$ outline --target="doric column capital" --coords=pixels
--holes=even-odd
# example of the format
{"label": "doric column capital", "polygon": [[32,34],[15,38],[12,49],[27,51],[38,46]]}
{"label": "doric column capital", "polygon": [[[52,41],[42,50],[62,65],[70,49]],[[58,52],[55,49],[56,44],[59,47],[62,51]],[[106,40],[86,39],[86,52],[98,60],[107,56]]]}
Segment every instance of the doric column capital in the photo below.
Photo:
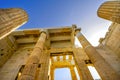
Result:
{"label": "doric column capital", "polygon": [[72,24],[73,29],[74,28],[76,28],[78,27],[74,24]]}
{"label": "doric column capital", "polygon": [[75,36],[76,36],[80,33],[81,29],[82,28],[78,28],[76,29],[75,30]]}
{"label": "doric column capital", "polygon": [[45,33],[47,37],[47,40],[49,38],[49,34],[47,29],[42,29],[41,28],[40,33]]}

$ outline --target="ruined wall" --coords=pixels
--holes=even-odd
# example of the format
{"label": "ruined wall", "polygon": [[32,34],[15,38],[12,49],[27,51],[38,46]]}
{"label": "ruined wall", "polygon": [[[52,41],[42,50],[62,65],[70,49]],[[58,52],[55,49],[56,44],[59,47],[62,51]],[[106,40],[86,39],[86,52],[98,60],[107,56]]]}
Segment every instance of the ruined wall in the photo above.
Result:
{"label": "ruined wall", "polygon": [[116,54],[120,59],[120,24],[114,23],[109,27],[107,34],[106,32],[106,34],[105,38],[101,39],[100,42],[102,44],[105,46],[106,46],[114,52],[114,54]]}
{"label": "ruined wall", "polygon": [[96,49],[99,53],[105,60],[106,61],[110,64],[117,73],[120,74],[120,58],[115,54],[114,53],[114,52],[107,47],[105,46],[99,46],[101,47],[97,47]]}
{"label": "ruined wall", "polygon": [[99,41],[100,43],[98,47],[96,47],[96,49],[100,54],[113,68],[119,75],[120,73],[120,24],[116,23],[112,23],[108,30],[108,32],[106,32],[105,38],[101,38]]}
{"label": "ruined wall", "polygon": [[14,38],[12,36],[9,36],[5,37],[5,38],[0,40],[0,67],[10,58],[12,54],[16,51],[17,45]]}
{"label": "ruined wall", "polygon": [[0,79],[3,80],[15,80],[16,77],[19,71],[19,69],[23,66],[21,65],[25,65],[27,59],[31,52],[34,45],[30,45],[26,46],[22,46],[17,49],[16,52],[13,53],[12,58],[11,56],[9,60],[6,60],[8,61],[4,64],[5,65],[1,67],[0,70]]}

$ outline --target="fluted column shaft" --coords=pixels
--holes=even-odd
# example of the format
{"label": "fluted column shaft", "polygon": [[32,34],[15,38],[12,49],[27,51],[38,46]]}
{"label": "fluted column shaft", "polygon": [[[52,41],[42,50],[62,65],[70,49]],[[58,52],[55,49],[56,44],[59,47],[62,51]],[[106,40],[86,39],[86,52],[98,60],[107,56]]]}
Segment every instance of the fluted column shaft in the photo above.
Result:
{"label": "fluted column shaft", "polygon": [[10,8],[6,9],[0,9],[0,39],[4,38],[6,36],[12,32],[14,30],[18,28],[26,22],[28,21],[28,17],[27,13],[23,10],[19,8]]}
{"label": "fluted column shaft", "polygon": [[50,76],[50,80],[54,80],[55,68],[53,67],[51,67]]}
{"label": "fluted column shaft", "polygon": [[22,75],[21,75],[19,80],[34,80],[35,79],[35,75],[37,70],[40,58],[40,54],[41,55],[43,51],[43,47],[45,42],[46,37],[46,33],[42,32],[33,50],[30,56],[31,57],[29,57],[24,69],[23,70]]}
{"label": "fluted column shaft", "polygon": [[[87,69],[87,65],[86,65],[84,60],[82,58],[81,60],[81,55],[80,54],[82,53],[75,53],[74,51],[73,55],[74,53],[74,57],[79,71],[78,70],[80,78],[83,80],[93,80],[93,79],[88,68]],[[82,56],[83,58],[83,55]]]}
{"label": "fluted column shaft", "polygon": [[50,53],[48,52],[43,52],[42,56],[41,54],[40,62],[39,63],[41,64],[40,71],[38,75],[39,76],[37,80],[48,80],[49,78],[48,71],[49,73],[49,64],[50,66],[49,62],[50,58]]}
{"label": "fluted column shaft", "polygon": [[119,80],[120,78],[120,77],[116,72],[105,60],[96,50],[88,41],[82,34],[82,33],[78,31],[80,30],[76,30],[76,35],[80,42],[83,47],[84,50],[94,65],[100,75],[102,79],[103,80]]}
{"label": "fluted column shaft", "polygon": [[77,79],[74,68],[72,65],[70,68],[69,66],[70,69],[72,80],[77,80]]}
{"label": "fluted column shaft", "polygon": [[120,24],[120,1],[107,1],[103,3],[99,8],[97,12],[98,16],[105,19],[115,22]]}

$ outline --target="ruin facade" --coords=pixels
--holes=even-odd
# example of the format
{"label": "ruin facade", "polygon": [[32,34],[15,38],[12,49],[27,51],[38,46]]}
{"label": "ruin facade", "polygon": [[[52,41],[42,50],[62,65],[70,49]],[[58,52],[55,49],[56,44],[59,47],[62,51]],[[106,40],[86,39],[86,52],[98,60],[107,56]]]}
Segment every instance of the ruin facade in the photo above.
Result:
{"label": "ruin facade", "polygon": [[[100,44],[96,47],[92,46],[85,36],[81,33],[81,29],[77,28],[76,24],[71,26],[66,26],[59,28],[54,28],[34,29],[18,30],[13,32],[9,35],[5,37],[0,40],[0,80],[54,80],[55,72],[56,69],[61,68],[68,68],[70,71],[72,80],[95,80],[90,71],[88,67],[91,66],[95,68],[98,73],[100,77],[100,78],[96,80],[119,80],[120,78],[120,35],[119,37],[120,31],[120,25],[117,21],[113,21],[107,32],[105,37],[99,40]],[[79,42],[81,43],[82,47],[77,47],[75,44],[75,37],[78,38]],[[77,75],[78,73],[78,75],[80,79],[78,79]]]}

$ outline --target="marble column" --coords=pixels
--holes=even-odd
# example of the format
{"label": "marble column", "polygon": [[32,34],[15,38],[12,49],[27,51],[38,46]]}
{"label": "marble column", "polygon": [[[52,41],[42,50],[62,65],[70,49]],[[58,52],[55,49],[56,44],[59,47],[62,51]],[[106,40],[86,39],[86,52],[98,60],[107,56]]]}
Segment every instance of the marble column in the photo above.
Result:
{"label": "marble column", "polygon": [[54,77],[55,71],[55,67],[51,66],[50,76],[50,80],[54,80],[54,79],[55,75]]}
{"label": "marble column", "polygon": [[70,69],[72,80],[77,80],[76,74],[75,73],[74,66],[71,66],[69,67]]}
{"label": "marble column", "polygon": [[80,42],[84,50],[94,65],[100,75],[102,79],[103,80],[119,80],[120,79],[120,75],[118,74],[117,73],[105,60],[96,50],[89,42],[82,34],[80,31],[80,29],[76,29],[76,35]]}
{"label": "marble column", "polygon": [[10,34],[10,33],[24,24],[28,21],[28,17],[27,13],[23,10],[19,8],[10,8],[6,9],[0,9],[0,39],[1,39]]}
{"label": "marble column", "polygon": [[49,80],[49,74],[48,76],[49,68],[49,64],[50,66],[49,62],[50,58],[50,54],[47,50],[47,52],[43,52],[42,56],[41,54],[40,63],[41,65],[39,74],[36,74],[39,76],[37,80]]}
{"label": "marble column", "polygon": [[[74,52],[74,54],[73,52],[74,56],[78,70],[79,75],[82,80],[93,80],[92,75],[90,73],[89,69],[88,69],[86,64],[84,60],[83,59],[84,56],[80,54],[83,54],[79,52],[79,53]],[[81,59],[81,57],[82,57],[82,58]]]}
{"label": "marble column", "polygon": [[37,69],[39,65],[39,61],[43,52],[43,49],[46,38],[47,37],[46,32],[42,31],[38,40],[30,56],[29,57],[25,66],[19,79],[17,80],[35,80],[35,76],[37,71]]}
{"label": "marble column", "polygon": [[98,16],[105,19],[115,22],[120,24],[120,1],[119,0],[117,1],[107,1],[102,4],[99,8],[97,12]]}
{"label": "marble column", "polygon": [[66,55],[63,55],[63,61],[67,60],[66,59]]}

